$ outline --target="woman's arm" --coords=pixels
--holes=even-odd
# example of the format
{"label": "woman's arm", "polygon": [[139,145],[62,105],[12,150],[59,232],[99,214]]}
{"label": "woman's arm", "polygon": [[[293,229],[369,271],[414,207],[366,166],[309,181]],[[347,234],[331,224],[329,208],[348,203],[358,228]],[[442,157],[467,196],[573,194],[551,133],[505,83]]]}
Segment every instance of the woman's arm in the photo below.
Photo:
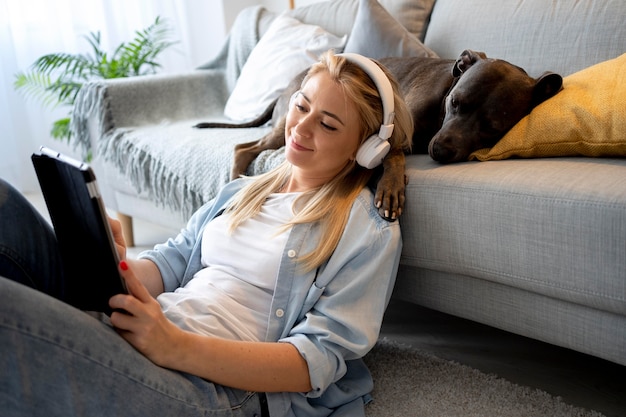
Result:
{"label": "woman's arm", "polygon": [[239,389],[260,392],[308,392],[312,389],[307,365],[297,349],[289,343],[247,342],[212,338],[188,332],[184,332],[178,340],[180,346],[173,349],[177,353],[168,357],[174,362],[165,360],[162,366],[168,367],[195,374],[219,384]]}
{"label": "woman's arm", "polygon": [[129,314],[114,312],[111,316],[111,322],[126,340],[157,365],[193,374],[222,385],[244,390],[263,392],[309,392],[311,387],[307,364],[295,347],[288,343],[245,342],[220,339],[196,334],[182,330],[167,319],[162,312],[159,304],[137,278],[134,263],[131,270],[127,263],[122,262],[120,271],[126,282],[131,295],[120,294],[111,298],[110,305],[113,309],[122,309]]}

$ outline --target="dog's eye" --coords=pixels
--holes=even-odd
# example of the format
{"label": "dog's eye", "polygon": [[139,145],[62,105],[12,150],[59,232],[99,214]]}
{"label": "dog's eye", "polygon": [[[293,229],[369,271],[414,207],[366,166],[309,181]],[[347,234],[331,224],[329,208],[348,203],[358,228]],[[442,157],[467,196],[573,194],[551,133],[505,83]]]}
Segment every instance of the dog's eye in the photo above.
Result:
{"label": "dog's eye", "polygon": [[456,112],[460,111],[459,110],[459,104],[458,100],[454,97],[450,97],[449,104],[450,102],[450,110]]}

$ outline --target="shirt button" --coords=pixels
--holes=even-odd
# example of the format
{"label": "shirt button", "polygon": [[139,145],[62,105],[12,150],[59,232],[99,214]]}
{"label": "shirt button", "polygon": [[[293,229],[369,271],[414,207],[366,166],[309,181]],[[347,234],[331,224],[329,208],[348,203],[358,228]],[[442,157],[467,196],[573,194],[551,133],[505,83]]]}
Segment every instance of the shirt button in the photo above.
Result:
{"label": "shirt button", "polygon": [[284,315],[284,310],[282,309],[277,309],[275,313],[277,317],[282,318]]}
{"label": "shirt button", "polygon": [[290,250],[287,252],[287,256],[290,258],[294,258],[296,255],[296,251],[294,250]]}

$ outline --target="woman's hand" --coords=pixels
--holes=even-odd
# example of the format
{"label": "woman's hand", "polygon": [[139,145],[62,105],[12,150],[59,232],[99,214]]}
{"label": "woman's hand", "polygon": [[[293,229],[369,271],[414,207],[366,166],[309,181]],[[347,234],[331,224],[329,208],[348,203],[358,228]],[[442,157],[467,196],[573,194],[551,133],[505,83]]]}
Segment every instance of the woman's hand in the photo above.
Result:
{"label": "woman's hand", "polygon": [[108,221],[112,232],[116,247],[120,260],[126,260],[126,251],[127,247],[123,233],[121,223],[116,219],[110,218],[112,217],[107,216]]}
{"label": "woman's hand", "polygon": [[129,294],[121,294],[113,296],[108,303],[114,311],[111,316],[111,322],[121,336],[140,352],[158,365],[168,367],[168,359],[174,358],[180,338],[184,336],[184,332],[165,317],[158,303],[148,290],[137,278],[126,262],[122,261],[120,265],[120,274],[124,278]]}

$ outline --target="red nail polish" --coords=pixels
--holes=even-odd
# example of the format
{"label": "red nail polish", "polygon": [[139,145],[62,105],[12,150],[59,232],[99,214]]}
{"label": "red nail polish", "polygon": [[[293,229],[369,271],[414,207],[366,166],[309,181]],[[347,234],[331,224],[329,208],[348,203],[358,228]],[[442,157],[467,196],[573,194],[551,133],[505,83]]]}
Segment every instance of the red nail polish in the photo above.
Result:
{"label": "red nail polish", "polygon": [[127,265],[126,261],[122,260],[119,265],[120,265],[120,268],[124,271],[128,270],[128,263]]}

